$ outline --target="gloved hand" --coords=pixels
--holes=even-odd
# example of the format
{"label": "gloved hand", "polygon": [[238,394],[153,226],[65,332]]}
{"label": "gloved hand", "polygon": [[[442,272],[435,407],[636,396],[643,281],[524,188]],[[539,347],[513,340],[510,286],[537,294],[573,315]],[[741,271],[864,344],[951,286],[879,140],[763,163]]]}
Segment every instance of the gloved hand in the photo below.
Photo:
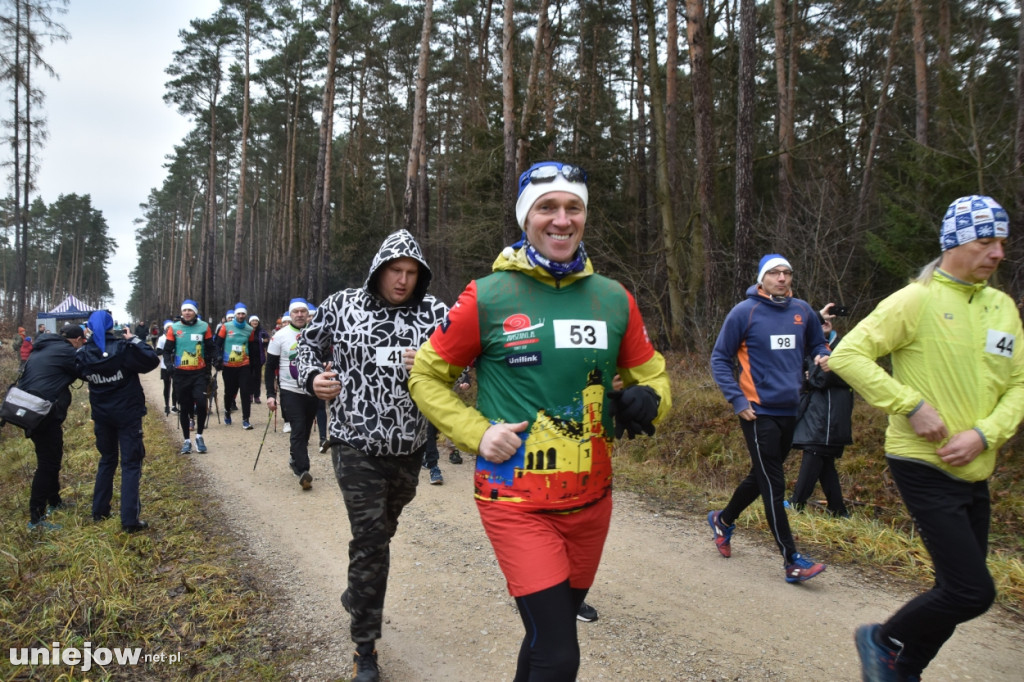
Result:
{"label": "gloved hand", "polygon": [[615,422],[615,432],[616,438],[621,438],[625,432],[630,440],[642,432],[652,437],[656,431],[652,421],[657,415],[661,397],[651,388],[647,386],[635,385],[620,391],[609,391],[606,396],[610,399],[610,412]]}

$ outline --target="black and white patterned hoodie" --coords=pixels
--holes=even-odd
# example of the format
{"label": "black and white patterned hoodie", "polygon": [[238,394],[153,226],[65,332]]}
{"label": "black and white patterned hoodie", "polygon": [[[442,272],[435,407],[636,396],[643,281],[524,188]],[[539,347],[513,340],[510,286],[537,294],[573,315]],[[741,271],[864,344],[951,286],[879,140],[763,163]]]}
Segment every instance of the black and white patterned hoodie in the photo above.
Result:
{"label": "black and white patterned hoodie", "polygon": [[[406,230],[399,230],[386,238],[374,258],[364,287],[347,289],[334,293],[322,302],[311,322],[299,337],[297,362],[300,382],[311,395],[313,378],[323,371],[323,362],[330,360],[343,387],[340,395],[330,403],[329,437],[334,442],[342,442],[371,456],[405,455],[413,453],[427,441],[427,421],[414,404],[408,392],[408,372],[401,360],[401,351],[407,348],[418,349],[445,317],[449,307],[426,292],[432,275],[416,239]],[[378,274],[388,262],[403,257],[414,258],[421,266],[413,296],[405,303],[395,307],[380,297],[377,290]]]}

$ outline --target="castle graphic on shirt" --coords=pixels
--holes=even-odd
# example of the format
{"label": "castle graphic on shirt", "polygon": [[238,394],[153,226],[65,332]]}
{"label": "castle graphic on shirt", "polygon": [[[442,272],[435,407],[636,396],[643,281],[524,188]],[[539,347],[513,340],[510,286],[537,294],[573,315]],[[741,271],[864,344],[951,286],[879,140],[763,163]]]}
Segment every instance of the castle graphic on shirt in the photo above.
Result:
{"label": "castle graphic on shirt", "polygon": [[560,499],[578,499],[592,488],[604,491],[611,474],[609,450],[602,418],[605,392],[599,369],[588,372],[587,383],[581,393],[583,409],[581,421],[572,421],[538,410],[523,444],[512,458],[500,464],[494,464],[479,456],[475,478],[476,494],[480,498],[512,502],[545,501],[557,503]]}

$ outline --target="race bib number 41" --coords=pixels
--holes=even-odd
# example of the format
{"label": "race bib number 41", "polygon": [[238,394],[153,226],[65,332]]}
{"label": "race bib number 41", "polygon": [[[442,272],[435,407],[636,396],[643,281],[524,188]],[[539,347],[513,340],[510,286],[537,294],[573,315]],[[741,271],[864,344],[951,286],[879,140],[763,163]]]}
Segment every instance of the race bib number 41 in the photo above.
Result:
{"label": "race bib number 41", "polygon": [[1015,335],[1004,332],[989,329],[987,334],[985,351],[1008,358],[1013,358],[1013,353],[1015,341]]}
{"label": "race bib number 41", "polygon": [[381,367],[388,366],[403,366],[403,351],[406,350],[402,347],[376,347],[376,364]]}
{"label": "race bib number 41", "polygon": [[602,320],[554,320],[555,348],[575,348],[608,349],[608,343],[606,322]]}

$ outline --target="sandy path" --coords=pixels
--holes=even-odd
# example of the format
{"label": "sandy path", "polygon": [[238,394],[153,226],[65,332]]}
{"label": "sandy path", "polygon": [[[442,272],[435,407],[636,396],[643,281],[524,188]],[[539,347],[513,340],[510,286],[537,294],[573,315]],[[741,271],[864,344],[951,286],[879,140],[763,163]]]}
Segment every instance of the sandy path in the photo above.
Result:
{"label": "sandy path", "polygon": [[[599,622],[579,625],[582,659],[578,680],[858,680],[860,671],[851,635],[857,624],[880,620],[910,596],[903,589],[863,578],[855,567],[830,566],[824,574],[800,586],[784,583],[779,559],[765,538],[738,530],[731,560],[719,558],[702,517],[653,512],[637,496],[619,492],[602,564],[588,601],[600,611]],[[328,456],[311,451],[313,489],[304,493],[288,467],[288,435],[270,426],[256,472],[252,466],[269,418],[266,405],[253,405],[253,431],[242,431],[239,412],[234,426],[212,424],[204,435],[210,453],[189,455],[208,483],[212,511],[246,540],[250,559],[274,584],[267,587],[282,597],[275,613],[283,639],[302,652],[291,672],[295,680],[343,680],[351,671],[347,617],[337,600],[346,583],[348,523]],[[442,449],[443,486],[430,486],[424,470],[417,498],[405,509],[393,547],[383,638],[378,644],[384,679],[390,682],[511,680],[523,629],[474,508],[471,492],[472,457],[459,466],[449,464]],[[1024,627],[998,608],[961,628],[925,673],[928,680],[1019,680],[1024,666]],[[158,372],[143,376],[151,406],[162,413]],[[168,420],[180,445],[176,421]]]}

